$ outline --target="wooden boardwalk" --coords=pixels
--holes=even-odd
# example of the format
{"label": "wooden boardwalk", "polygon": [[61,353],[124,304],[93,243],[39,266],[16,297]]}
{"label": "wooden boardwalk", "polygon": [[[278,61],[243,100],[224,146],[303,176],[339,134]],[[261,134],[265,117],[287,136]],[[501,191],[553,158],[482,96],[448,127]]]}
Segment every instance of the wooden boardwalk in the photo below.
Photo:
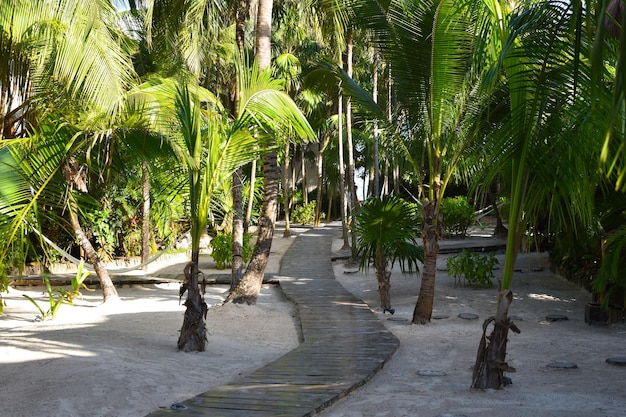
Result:
{"label": "wooden boardwalk", "polygon": [[148,416],[223,416],[227,417],[288,416],[308,416],[313,415],[368,381],[385,363],[399,347],[399,340],[385,328],[364,302],[358,299],[346,290],[335,280],[330,259],[332,238],[339,232],[336,227],[324,227],[311,230],[299,236],[283,257],[279,277],[280,283],[285,293],[297,306],[304,340],[300,346],[282,357],[245,376],[183,402],[179,407],[153,412]]}

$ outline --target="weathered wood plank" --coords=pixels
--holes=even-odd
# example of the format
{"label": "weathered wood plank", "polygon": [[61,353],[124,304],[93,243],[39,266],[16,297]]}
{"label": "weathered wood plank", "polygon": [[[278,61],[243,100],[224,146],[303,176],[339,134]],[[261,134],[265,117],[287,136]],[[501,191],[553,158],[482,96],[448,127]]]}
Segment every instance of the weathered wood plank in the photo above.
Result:
{"label": "weathered wood plank", "polygon": [[300,346],[282,357],[226,385],[212,389],[181,404],[187,408],[179,410],[157,410],[149,416],[210,416],[214,417],[309,416],[315,414],[364,383],[390,358],[400,345],[398,339],[390,333],[365,303],[345,290],[334,278],[330,257],[330,245],[336,230],[332,228],[322,228],[309,235],[305,234],[298,237],[283,259],[280,273],[277,277],[286,296],[297,305],[304,341]]}

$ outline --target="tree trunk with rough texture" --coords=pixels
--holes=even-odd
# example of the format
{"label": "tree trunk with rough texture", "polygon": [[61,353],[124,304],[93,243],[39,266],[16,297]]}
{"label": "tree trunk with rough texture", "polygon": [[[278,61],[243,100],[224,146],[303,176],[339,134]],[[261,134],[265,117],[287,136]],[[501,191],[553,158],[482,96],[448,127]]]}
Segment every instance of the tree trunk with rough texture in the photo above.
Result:
{"label": "tree trunk with rough texture", "polygon": [[387,312],[394,313],[394,311],[391,307],[390,286],[391,288],[390,281],[391,271],[387,270],[385,257],[382,252],[382,248],[377,248],[375,261],[377,281],[378,281],[378,289],[380,300],[380,306],[384,313]]}
{"label": "tree trunk with rough texture", "polygon": [[439,241],[441,237],[442,229],[442,215],[438,208],[437,199],[425,202],[423,209],[423,229],[422,233],[424,249],[424,263],[419,294],[415,309],[413,315],[412,322],[416,324],[425,324],[431,321],[434,299],[436,269],[436,265],[439,248]]}
{"label": "tree trunk with rough texture", "polygon": [[[517,333],[521,333],[517,327],[508,317],[508,310],[513,298],[513,294],[509,289],[498,293],[498,309],[495,317],[488,318],[483,324],[483,332],[477,354],[476,362],[473,369],[472,388],[481,389],[499,389],[511,383],[511,379],[504,375],[504,372],[515,372],[515,369],[509,366],[506,361],[506,348],[508,340],[508,333],[509,329]],[[488,327],[492,322],[494,326],[492,332],[489,336],[486,335]]]}
{"label": "tree trunk with rough texture", "polygon": [[323,157],[322,150],[324,149],[325,141],[325,137],[323,137],[320,142],[317,154],[316,155],[317,177],[316,203],[315,210],[315,227],[319,226],[321,222],[322,204],[322,198],[323,176]]}
{"label": "tree trunk with rough texture", "polygon": [[251,219],[254,199],[256,176],[257,163],[255,159],[251,164],[249,184],[249,189],[247,205],[246,209],[246,213],[243,226],[243,230],[244,234],[248,232]]}
{"label": "tree trunk with rough texture", "polygon": [[264,186],[265,188],[263,210],[261,217],[259,219],[259,230],[256,243],[252,257],[246,269],[244,276],[237,287],[228,295],[226,302],[255,305],[261,288],[265,270],[269,258],[275,225],[276,210],[277,206],[278,182],[277,158],[275,150],[266,154],[263,159],[264,163]]}
{"label": "tree trunk with rough texture", "polygon": [[283,194],[285,218],[285,227],[283,237],[287,238],[291,237],[290,224],[290,202],[288,181],[289,173],[290,144],[286,141],[284,152],[284,161],[282,174],[283,186]]}
{"label": "tree trunk with rough texture", "polygon": [[[78,239],[80,246],[84,252],[88,262],[92,265],[99,280],[103,293],[103,298],[104,302],[116,300],[119,300],[119,296],[104,264],[100,259],[96,251],[81,227],[77,212],[78,211],[74,201],[70,200],[68,207],[71,225]],[[62,170],[63,176],[69,185],[84,193],[88,192],[86,175],[82,170],[77,167],[74,160],[72,158],[64,164]]]}
{"label": "tree trunk with rough texture", "polygon": [[242,180],[243,170],[239,167],[232,177],[232,187],[231,191],[233,200],[232,237],[233,237],[232,250],[231,284],[230,286],[231,290],[235,288],[242,278],[243,258],[243,237],[244,233],[243,218],[243,197],[242,192],[243,184]]}
{"label": "tree trunk with rough texture", "polygon": [[197,260],[199,254],[195,253],[192,256],[192,261],[187,264],[184,269],[185,280],[181,286],[180,297],[187,291],[187,298],[184,304],[186,307],[183,324],[181,328],[177,345],[179,350],[187,352],[201,352],[205,350],[205,344],[207,340],[205,321],[208,308],[200,291],[198,280],[199,273]]}
{"label": "tree trunk with rough texture", "polygon": [[[142,242],[141,261],[143,263],[147,263],[150,256],[150,209],[151,205],[150,194],[150,178],[147,161],[143,161],[142,166],[142,223],[141,238]],[[146,264],[143,269],[146,270],[148,266]]]}
{"label": "tree trunk with rough texture", "polygon": [[[233,175],[232,180],[232,189],[231,191],[233,202],[232,237],[233,237],[232,252],[231,280],[230,289],[234,289],[240,281],[243,274],[242,270],[243,266],[243,242],[244,230],[243,205],[243,170],[240,166]],[[240,0],[238,6],[236,14],[236,42],[239,53],[240,59],[243,59],[245,44],[245,21],[249,13],[249,5],[248,0]],[[235,89],[232,112],[235,119],[239,117],[239,105],[240,101],[239,80],[235,82]]]}
{"label": "tree trunk with rough texture", "polygon": [[[263,160],[264,184],[264,197],[263,208],[259,220],[257,241],[250,261],[242,278],[238,284],[229,294],[225,301],[241,304],[256,304],[261,287],[271,248],[276,218],[278,190],[278,177],[277,154],[275,150],[271,150],[264,155]],[[271,34],[272,0],[259,0],[256,27],[256,37],[255,41],[257,62],[260,69],[265,69],[271,62]]]}
{"label": "tree trunk with rough texture", "polygon": [[88,262],[92,265],[99,280],[103,293],[103,301],[106,302],[119,300],[119,296],[104,264],[99,257],[95,249],[82,229],[76,212],[76,208],[73,203],[70,203],[69,211],[70,221],[79,242],[80,247],[82,248],[86,256]]}

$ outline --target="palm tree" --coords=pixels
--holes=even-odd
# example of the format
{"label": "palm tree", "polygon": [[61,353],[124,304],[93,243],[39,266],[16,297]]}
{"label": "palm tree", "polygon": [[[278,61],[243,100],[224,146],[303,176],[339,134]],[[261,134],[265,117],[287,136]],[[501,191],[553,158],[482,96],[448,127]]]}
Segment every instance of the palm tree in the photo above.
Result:
{"label": "palm tree", "polygon": [[[275,225],[278,193],[278,177],[277,154],[275,149],[271,149],[263,155],[264,187],[264,198],[262,211],[259,220],[259,226],[257,240],[251,259],[241,280],[234,290],[230,291],[227,301],[239,303],[255,304],[260,290],[271,247]],[[258,68],[262,70],[269,67],[271,59],[271,28],[272,6],[272,0],[259,0],[258,7],[255,39],[256,59]],[[283,121],[292,124],[286,131],[290,130],[305,140],[314,140],[315,135],[304,116],[287,95],[283,94],[282,109],[276,108],[275,111],[282,110],[288,117]],[[277,133],[281,130],[275,126],[265,132],[273,131]]]}
{"label": "palm tree", "polygon": [[[94,126],[102,115],[112,118],[120,108],[120,98],[130,83],[132,71],[129,57],[116,40],[115,32],[117,15],[113,6],[84,0],[41,2],[20,0],[0,5],[0,42],[4,49],[0,59],[0,112],[3,128],[2,137],[28,136],[55,144],[60,139],[67,140],[66,152],[78,151],[71,143],[77,143],[74,136],[81,132],[94,132]],[[11,222],[5,223],[3,244],[0,253],[5,254],[29,213],[36,205],[36,197],[45,191],[36,187],[34,195],[21,194],[24,199],[19,209],[11,211]],[[44,124],[51,124],[50,119],[39,120],[38,111],[45,108],[53,108],[70,116],[65,118],[71,124],[79,120],[82,127],[58,130],[39,129]],[[73,165],[74,155],[68,154],[53,159],[60,165],[35,174],[56,176],[64,166],[70,186],[81,188],[76,174],[80,168]],[[103,288],[105,300],[115,298],[117,294],[105,270],[96,258],[92,258]],[[74,210],[70,210],[71,219],[78,237],[81,231]],[[87,239],[79,239],[87,254],[93,249]],[[43,187],[51,183],[52,177],[35,179]],[[0,147],[16,145],[15,141],[2,141]],[[24,155],[16,155],[17,162],[21,162]],[[62,135],[73,130],[72,135]],[[44,137],[50,133],[55,137]],[[36,148],[38,143],[30,142]]]}
{"label": "palm tree", "polygon": [[580,17],[574,8],[578,5],[558,2],[522,3],[517,10],[510,10],[498,1],[484,1],[481,13],[484,25],[479,33],[485,44],[479,51],[496,53],[495,57],[483,55],[477,59],[494,64],[487,71],[486,86],[501,88],[499,81],[504,79],[508,109],[505,118],[486,136],[493,139],[493,158],[486,161],[491,179],[501,173],[509,182],[510,204],[508,221],[509,225],[503,277],[493,320],[494,328],[490,337],[483,335],[474,371],[472,386],[476,388],[499,388],[509,381],[502,374],[513,369],[506,365],[506,342],[509,329],[517,330],[507,314],[513,298],[511,289],[513,270],[522,235],[529,220],[528,216],[540,209],[545,209],[556,222],[585,225],[590,224],[593,201],[593,190],[597,181],[595,169],[599,147],[588,139],[598,136],[592,133],[593,126],[581,124],[581,114],[590,113],[589,98],[589,68],[577,60],[572,20]]}
{"label": "palm tree", "polygon": [[358,253],[361,269],[368,270],[370,262],[373,262],[375,267],[381,306],[383,313],[388,312],[393,313],[389,291],[391,271],[389,269],[397,260],[403,271],[412,272],[414,267],[418,271],[418,262],[423,261],[423,251],[416,241],[418,218],[417,207],[395,196],[386,196],[382,199],[376,197],[366,200],[355,218],[355,227],[358,237]]}

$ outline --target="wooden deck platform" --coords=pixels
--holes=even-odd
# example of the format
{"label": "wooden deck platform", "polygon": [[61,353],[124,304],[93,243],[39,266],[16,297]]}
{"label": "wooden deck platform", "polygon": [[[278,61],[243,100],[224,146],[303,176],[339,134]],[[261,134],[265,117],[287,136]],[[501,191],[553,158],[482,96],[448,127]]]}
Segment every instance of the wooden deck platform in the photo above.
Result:
{"label": "wooden deck platform", "polygon": [[399,340],[387,330],[364,302],[355,297],[341,286],[334,278],[331,262],[331,240],[341,231],[333,226],[310,230],[299,236],[284,256],[278,278],[285,293],[297,306],[304,340],[300,346],[278,359],[245,376],[178,404],[174,409],[166,409],[153,412],[148,416],[223,416],[227,417],[288,416],[310,416],[320,411],[365,383],[380,369],[399,347]]}

